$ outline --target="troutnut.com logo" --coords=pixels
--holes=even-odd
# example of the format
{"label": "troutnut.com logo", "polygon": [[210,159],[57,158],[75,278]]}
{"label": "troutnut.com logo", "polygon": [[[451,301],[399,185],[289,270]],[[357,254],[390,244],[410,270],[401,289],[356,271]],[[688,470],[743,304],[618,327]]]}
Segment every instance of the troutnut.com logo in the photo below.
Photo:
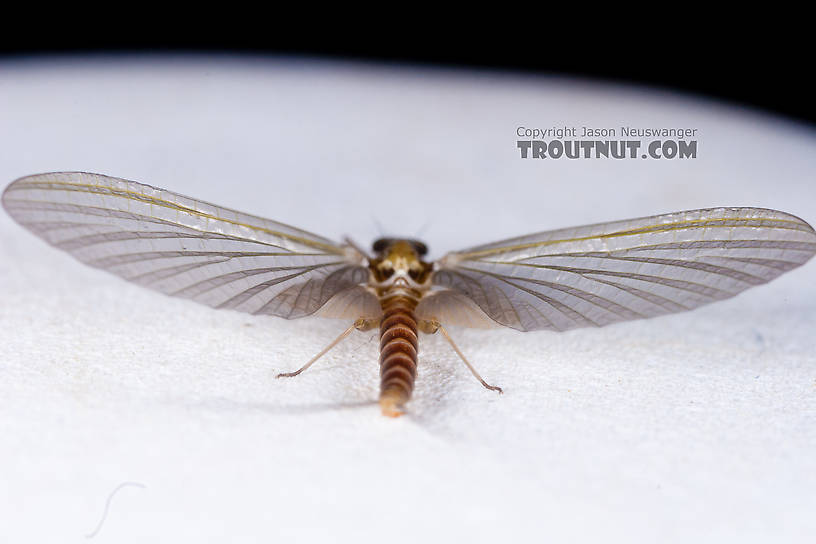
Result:
{"label": "troutnut.com logo", "polygon": [[685,159],[697,157],[697,139],[698,128],[644,128],[632,127],[604,128],[564,126],[543,129],[518,126],[516,132],[518,137],[517,144],[522,159],[582,159],[595,158],[618,159]]}

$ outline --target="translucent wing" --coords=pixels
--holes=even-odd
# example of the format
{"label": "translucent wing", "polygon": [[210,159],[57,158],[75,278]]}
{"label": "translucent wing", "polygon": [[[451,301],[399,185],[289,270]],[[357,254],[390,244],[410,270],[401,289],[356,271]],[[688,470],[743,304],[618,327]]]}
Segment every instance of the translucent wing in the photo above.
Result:
{"label": "translucent wing", "polygon": [[329,300],[315,315],[322,317],[332,318],[349,319],[354,320],[361,317],[370,318],[379,318],[382,314],[382,309],[379,301],[376,295],[369,291],[366,287],[360,286],[355,286],[342,291]]}
{"label": "translucent wing", "polygon": [[444,290],[432,291],[421,299],[416,309],[416,314],[419,319],[435,319],[445,325],[453,325],[472,328],[480,328],[485,329],[499,327],[499,323],[491,319],[469,298],[458,291],[446,289]]}
{"label": "translucent wing", "polygon": [[457,291],[469,297],[491,318],[503,325],[523,331],[544,329],[560,331],[585,326],[601,326],[616,322],[684,311],[715,301],[729,298],[750,287],[764,283],[806,262],[816,253],[816,234],[811,226],[797,217],[774,210],[754,208],[714,208],[673,213],[637,219],[545,232],[485,245],[449,254],[439,261],[433,277],[434,284]]}
{"label": "translucent wing", "polygon": [[336,294],[366,281],[368,275],[363,256],[351,248],[338,246],[329,240],[283,224],[223,208],[151,186],[96,174],[68,172],[35,175],[18,179],[6,188],[2,198],[4,207],[15,220],[52,245],[66,251],[88,265],[107,270],[125,279],[170,295],[188,298],[215,308],[227,308],[250,313],[295,318],[312,314]]}

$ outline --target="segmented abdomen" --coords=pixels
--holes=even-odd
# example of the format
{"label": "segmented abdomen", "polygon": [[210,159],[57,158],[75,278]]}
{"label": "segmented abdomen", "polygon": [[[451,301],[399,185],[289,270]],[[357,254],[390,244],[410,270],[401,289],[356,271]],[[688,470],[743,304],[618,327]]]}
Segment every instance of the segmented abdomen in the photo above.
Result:
{"label": "segmented abdomen", "polygon": [[381,300],[383,315],[380,326],[380,369],[381,383],[380,404],[384,414],[393,416],[401,413],[399,407],[410,398],[413,390],[417,367],[418,342],[416,317],[414,311],[417,305],[417,300],[406,294],[386,294]]}

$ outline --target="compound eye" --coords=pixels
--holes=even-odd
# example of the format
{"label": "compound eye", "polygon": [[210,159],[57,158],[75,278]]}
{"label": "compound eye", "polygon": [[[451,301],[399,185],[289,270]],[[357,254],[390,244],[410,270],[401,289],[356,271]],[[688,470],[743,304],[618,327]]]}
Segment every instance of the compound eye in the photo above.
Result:
{"label": "compound eye", "polygon": [[391,240],[387,238],[383,238],[375,241],[372,246],[372,250],[376,253],[380,253],[386,250],[390,244]]}
{"label": "compound eye", "polygon": [[418,255],[421,257],[425,256],[427,254],[428,250],[427,246],[423,242],[417,241],[413,241],[412,243]]}

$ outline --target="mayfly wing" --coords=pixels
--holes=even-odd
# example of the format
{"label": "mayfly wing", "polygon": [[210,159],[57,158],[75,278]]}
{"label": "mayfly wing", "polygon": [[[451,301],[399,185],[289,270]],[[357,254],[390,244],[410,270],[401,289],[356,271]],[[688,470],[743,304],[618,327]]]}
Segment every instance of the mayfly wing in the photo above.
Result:
{"label": "mayfly wing", "polygon": [[486,315],[475,302],[459,291],[448,289],[431,291],[421,299],[416,309],[417,318],[426,320],[435,319],[444,324],[472,328],[480,328],[485,329],[499,327],[498,323]]}
{"label": "mayfly wing", "polygon": [[165,190],[131,181],[90,173],[66,172],[34,175],[18,179],[8,186],[2,197],[3,206],[15,220],[52,245],[66,251],[82,262],[111,272],[125,279],[169,295],[187,298],[215,308],[226,308],[254,314],[267,314],[291,319],[313,314],[335,295],[366,281],[368,276],[364,256],[352,248],[338,245],[327,239],[280,223],[217,206]]}
{"label": "mayfly wing", "polygon": [[348,288],[338,293],[334,296],[314,314],[321,317],[333,318],[348,319],[354,320],[361,317],[374,318],[378,317],[382,315],[382,309],[379,301],[376,295],[363,286],[360,285]]}
{"label": "mayfly wing", "polygon": [[433,279],[434,285],[456,291],[470,298],[491,318],[502,325],[523,331],[538,330],[564,330],[588,326],[601,326],[616,322],[684,311],[715,301],[729,298],[750,287],[762,284],[806,262],[816,253],[816,232],[807,222],[787,213],[761,208],[715,208],[681,212],[539,233],[485,245],[449,254],[437,262]]}

